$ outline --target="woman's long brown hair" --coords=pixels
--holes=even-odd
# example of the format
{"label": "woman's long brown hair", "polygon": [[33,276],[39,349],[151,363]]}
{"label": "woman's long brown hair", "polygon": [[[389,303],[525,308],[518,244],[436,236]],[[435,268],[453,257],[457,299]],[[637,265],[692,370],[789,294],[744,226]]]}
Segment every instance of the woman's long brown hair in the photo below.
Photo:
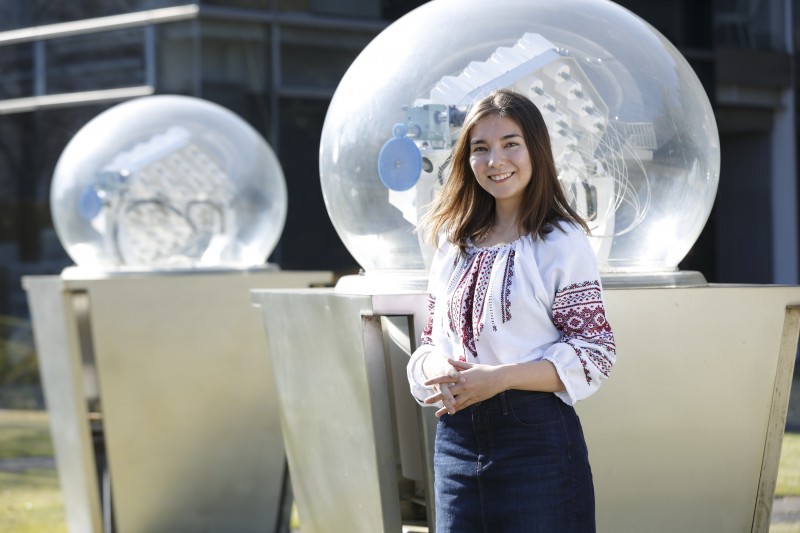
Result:
{"label": "woman's long brown hair", "polygon": [[542,238],[562,221],[571,222],[581,227],[588,233],[588,226],[569,204],[558,180],[548,131],[540,111],[528,98],[507,89],[500,89],[494,91],[473,105],[467,114],[458,139],[451,153],[448,175],[440,192],[422,222],[421,227],[430,241],[435,241],[440,232],[444,232],[448,240],[457,245],[464,252],[468,240],[479,241],[486,236],[494,222],[495,214],[495,199],[479,185],[469,163],[471,133],[476,123],[489,116],[507,117],[515,121],[520,127],[531,159],[533,175],[525,190],[518,217],[525,234],[535,235]]}

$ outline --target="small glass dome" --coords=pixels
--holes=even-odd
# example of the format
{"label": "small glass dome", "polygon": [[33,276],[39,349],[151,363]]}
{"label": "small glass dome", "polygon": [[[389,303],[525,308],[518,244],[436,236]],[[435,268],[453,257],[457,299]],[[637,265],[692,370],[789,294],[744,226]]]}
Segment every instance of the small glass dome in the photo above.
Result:
{"label": "small glass dome", "polygon": [[364,49],[345,74],[331,102],[323,128],[320,150],[321,183],[327,208],[340,237],[367,274],[416,273],[424,277],[431,251],[414,230],[421,215],[444,179],[447,159],[469,104],[494,89],[505,86],[532,98],[547,121],[561,182],[573,206],[588,220],[598,261],[603,272],[644,273],[674,272],[699,235],[711,211],[719,178],[719,139],[713,112],[703,87],[690,66],[673,45],[643,20],[618,5],[605,0],[499,0],[488,5],[484,0],[437,0],[421,6],[389,26]]}
{"label": "small glass dome", "polygon": [[162,95],[133,99],[110,108],[89,121],[66,146],[56,165],[51,187],[51,208],[56,231],[67,253],[78,266],[104,270],[194,268],[237,268],[263,265],[277,243],[284,226],[287,208],[286,185],[282,169],[272,149],[255,129],[231,111],[210,102],[188,96]]}

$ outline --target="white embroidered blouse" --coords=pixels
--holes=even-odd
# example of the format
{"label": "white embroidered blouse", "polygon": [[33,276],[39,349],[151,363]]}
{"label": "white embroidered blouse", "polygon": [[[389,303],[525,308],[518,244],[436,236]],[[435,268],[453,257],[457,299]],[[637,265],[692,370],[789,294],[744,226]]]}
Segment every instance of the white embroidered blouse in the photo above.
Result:
{"label": "white embroidered blouse", "polygon": [[423,384],[427,379],[422,371],[422,361],[428,356],[449,357],[458,360],[491,365],[546,360],[552,362],[566,390],[555,394],[570,405],[591,395],[608,376],[616,357],[614,336],[606,317],[601,283],[594,254],[582,229],[563,222],[543,238],[524,236],[510,243],[481,248],[469,245],[465,257],[454,244],[446,242],[437,249],[431,268],[428,289],[430,317],[419,347],[412,355],[407,368],[412,395],[420,402],[436,392]]}

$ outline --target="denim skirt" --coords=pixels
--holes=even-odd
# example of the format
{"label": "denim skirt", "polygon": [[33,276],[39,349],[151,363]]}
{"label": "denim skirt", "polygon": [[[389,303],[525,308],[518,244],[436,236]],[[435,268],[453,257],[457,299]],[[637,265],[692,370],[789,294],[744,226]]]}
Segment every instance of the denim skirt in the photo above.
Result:
{"label": "denim skirt", "polygon": [[594,489],[588,454],[580,422],[575,410],[550,393],[510,390],[451,415],[442,415],[437,425],[434,462],[436,533],[591,533],[595,531]]}

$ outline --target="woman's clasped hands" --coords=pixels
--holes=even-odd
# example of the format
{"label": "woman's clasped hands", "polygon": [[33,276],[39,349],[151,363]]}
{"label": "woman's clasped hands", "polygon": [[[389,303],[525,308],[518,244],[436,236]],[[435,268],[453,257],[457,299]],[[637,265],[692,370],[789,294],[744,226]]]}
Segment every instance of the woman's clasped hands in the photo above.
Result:
{"label": "woman's clasped hands", "polygon": [[439,376],[428,380],[423,385],[439,390],[436,394],[428,397],[423,401],[430,406],[442,402],[443,406],[435,412],[435,416],[440,417],[445,414],[452,414],[468,406],[489,398],[505,389],[501,386],[496,378],[499,367],[465,362],[449,358],[438,358],[431,364],[437,368],[426,368],[426,374]]}

